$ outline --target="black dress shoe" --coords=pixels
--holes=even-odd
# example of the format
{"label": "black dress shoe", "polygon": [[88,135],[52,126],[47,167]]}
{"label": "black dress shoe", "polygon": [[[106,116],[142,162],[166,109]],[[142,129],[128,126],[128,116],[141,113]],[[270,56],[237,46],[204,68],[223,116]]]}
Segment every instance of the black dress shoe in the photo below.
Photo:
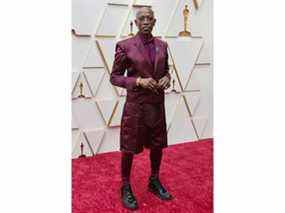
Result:
{"label": "black dress shoe", "polygon": [[121,197],[122,203],[124,207],[129,209],[132,210],[138,209],[138,205],[135,197],[133,194],[130,184],[126,185],[123,185],[121,188]]}
{"label": "black dress shoe", "polygon": [[164,188],[160,182],[161,181],[157,178],[150,177],[149,179],[148,190],[154,194],[162,200],[169,200],[173,199],[173,196]]}

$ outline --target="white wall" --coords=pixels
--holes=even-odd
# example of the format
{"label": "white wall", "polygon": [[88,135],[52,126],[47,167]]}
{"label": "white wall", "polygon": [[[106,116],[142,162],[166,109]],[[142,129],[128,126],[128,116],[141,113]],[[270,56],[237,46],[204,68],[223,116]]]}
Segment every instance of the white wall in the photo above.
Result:
{"label": "white wall", "polygon": [[[213,79],[212,68],[212,2],[208,0],[197,0],[199,7],[197,11],[194,7],[192,0],[155,0],[151,1],[115,0],[103,0],[99,1],[89,0],[73,0],[73,12],[72,27],[79,34],[88,34],[92,37],[82,37],[72,36],[73,57],[72,66],[72,111],[73,159],[80,154],[80,143],[84,143],[84,153],[89,156],[99,153],[119,150],[119,143],[120,119],[125,96],[124,89],[113,87],[109,81],[109,73],[112,66],[115,45],[117,41],[126,37],[129,32],[129,23],[133,18],[136,9],[133,5],[142,4],[152,5],[157,21],[153,34],[168,42],[170,58],[169,62],[173,79],[175,79],[175,88],[179,93],[167,92],[165,101],[169,144],[173,144],[188,141],[196,141],[200,139],[213,137],[213,98],[212,83]],[[183,20],[182,11],[186,3],[190,7],[190,31],[195,38],[182,38],[176,36],[183,28]],[[84,93],[87,98],[78,100],[80,82],[82,82]]]}

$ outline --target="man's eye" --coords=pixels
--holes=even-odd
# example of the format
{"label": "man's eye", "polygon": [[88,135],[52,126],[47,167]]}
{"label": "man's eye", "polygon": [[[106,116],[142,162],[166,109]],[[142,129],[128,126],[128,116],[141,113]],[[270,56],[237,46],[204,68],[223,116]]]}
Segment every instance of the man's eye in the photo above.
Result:
{"label": "man's eye", "polygon": [[153,17],[140,17],[139,20],[142,21],[146,19],[147,20],[152,21],[153,19]]}

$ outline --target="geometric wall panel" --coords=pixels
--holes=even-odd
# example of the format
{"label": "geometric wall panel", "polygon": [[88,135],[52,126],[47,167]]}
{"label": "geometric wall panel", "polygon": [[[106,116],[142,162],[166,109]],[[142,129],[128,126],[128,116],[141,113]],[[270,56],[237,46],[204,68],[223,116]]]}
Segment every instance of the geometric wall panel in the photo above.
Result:
{"label": "geometric wall panel", "polygon": [[207,120],[207,122],[206,122],[204,131],[202,135],[202,138],[209,138],[213,137],[213,120],[212,116],[209,116],[209,114],[205,116]]}
{"label": "geometric wall panel", "polygon": [[104,135],[104,138],[100,146],[99,145],[98,153],[102,153],[114,151],[118,151],[119,150],[120,138],[120,128],[108,128],[107,131],[109,132]]}
{"label": "geometric wall panel", "polygon": [[81,142],[83,145],[83,154],[87,156],[93,156],[93,153],[91,148],[85,137],[83,132],[80,132],[80,133],[78,137],[77,141],[75,141],[75,143],[73,147],[74,147],[72,151],[72,158],[78,158],[81,154]]}
{"label": "geometric wall panel", "polygon": [[[208,4],[209,1],[205,2],[204,1],[203,5],[200,5],[200,7],[197,12],[195,9],[194,13],[192,10],[193,15],[191,20],[190,18],[190,30],[193,36],[202,36],[206,38],[212,37],[208,35],[209,31],[209,27],[210,29],[209,21],[207,23],[201,24],[204,20],[211,20],[210,12],[209,9],[208,5],[204,5],[207,4]],[[190,12],[191,14],[191,11]]]}
{"label": "geometric wall panel", "polygon": [[105,130],[103,129],[104,130],[87,131],[84,132],[86,136],[94,154],[96,154],[97,153],[100,146],[103,140],[104,134],[105,134]]}
{"label": "geometric wall panel", "polygon": [[102,51],[103,56],[107,64],[106,65],[109,71],[111,72],[112,66],[113,65],[115,49],[117,40],[113,38],[99,38],[101,39],[97,39],[98,43],[99,46]]}
{"label": "geometric wall panel", "polygon": [[200,72],[203,72],[205,68],[201,67],[195,66],[191,74],[189,81],[187,82],[186,89],[184,90],[188,91],[195,90],[200,90],[201,77],[201,74],[204,74]]}
{"label": "geometric wall panel", "polygon": [[157,22],[158,27],[161,33],[164,34],[173,12],[177,3],[177,1],[171,0],[163,0],[163,4],[160,0],[153,0],[153,8]]}
{"label": "geometric wall panel", "polygon": [[129,36],[127,35],[131,32],[130,28],[130,24],[132,20],[133,24],[133,33],[136,34],[137,32],[138,31],[134,21],[135,19],[135,8],[131,8],[133,9],[129,12],[128,17],[123,27],[121,34],[121,36]]}
{"label": "geometric wall panel", "polygon": [[76,119],[73,115],[72,113],[72,125],[71,123],[72,127],[72,131],[73,130],[79,129],[79,125]]}
{"label": "geometric wall panel", "polygon": [[83,64],[85,59],[88,52],[88,48],[90,44],[90,38],[79,38],[72,36],[72,68],[78,68],[80,69],[82,65]]}
{"label": "geometric wall panel", "polygon": [[135,0],[134,3],[134,4],[139,5],[146,5],[151,6],[151,4],[152,4],[154,0]]}
{"label": "geometric wall panel", "polygon": [[92,93],[91,91],[84,75],[84,73],[80,73],[80,74],[76,83],[73,90],[72,94],[72,98],[75,98],[79,96],[80,94],[80,84],[82,81],[83,87],[83,94],[87,97],[92,97]]}
{"label": "geometric wall panel", "polygon": [[200,97],[200,92],[198,91],[196,92],[192,92],[184,93],[183,95],[185,96],[186,100],[187,103],[190,109],[192,116],[195,116],[195,114],[199,105]]}
{"label": "geometric wall panel", "polygon": [[109,74],[105,72],[101,82],[98,89],[97,90],[96,96],[96,100],[103,100],[107,99],[107,100],[116,98],[116,92],[113,86],[110,82],[110,76]]}
{"label": "geometric wall panel", "polygon": [[193,118],[192,119],[192,120],[194,124],[196,129],[199,136],[199,138],[203,138],[205,130],[205,129],[207,125],[208,120],[207,117],[195,117]]}
{"label": "geometric wall panel", "polygon": [[110,121],[109,126],[111,127],[115,127],[116,125],[116,127],[120,126],[122,114],[125,101],[125,97],[123,97],[119,99],[117,104],[116,105],[114,109],[113,115]]}
{"label": "geometric wall panel", "polygon": [[127,6],[111,5],[107,5],[107,6],[105,9],[104,14],[98,27],[96,33],[96,35],[101,35],[116,36],[119,31],[124,19],[128,12],[128,8]]}
{"label": "geometric wall panel", "polygon": [[168,132],[168,137],[171,144],[174,144],[184,142],[195,141],[198,139],[197,137],[191,121],[190,116],[187,109],[184,101],[181,97],[177,106],[175,112],[173,119],[171,122]]}
{"label": "geometric wall panel", "polygon": [[106,72],[107,71],[103,68],[96,68],[92,69],[88,69],[88,71],[84,71],[84,73],[86,77],[88,84],[89,85],[93,95],[96,96],[97,91],[100,85],[104,75]]}
{"label": "geometric wall panel", "polygon": [[[171,54],[168,46],[168,62],[169,66],[173,66],[174,64],[173,60],[171,56]],[[167,42],[166,39],[165,41]]]}
{"label": "geometric wall panel", "polygon": [[81,34],[91,34],[94,30],[94,28],[99,20],[99,18],[102,14],[104,8],[106,4],[106,0],[97,0],[99,1],[93,0],[72,0],[72,28],[74,29]]}
{"label": "geometric wall panel", "polygon": [[178,95],[174,93],[170,93],[165,95],[165,108],[166,118],[167,130],[170,126],[170,124],[173,119],[176,109],[176,108],[178,104],[180,99],[180,95]]}
{"label": "geometric wall panel", "polygon": [[212,1],[208,0],[206,1],[204,0],[200,6],[200,7],[195,17],[196,18],[192,20],[193,27],[192,25],[192,34],[201,36],[205,39],[205,43],[201,51],[199,58],[197,62],[200,63],[211,63],[212,61],[212,33],[212,26],[211,21],[212,23]]}
{"label": "geometric wall panel", "polygon": [[197,63],[211,63],[211,53],[210,49],[211,49],[209,45],[210,45],[208,40],[205,40],[205,42],[201,50],[201,52],[198,58]]}
{"label": "geometric wall panel", "polygon": [[[71,87],[72,91],[73,91],[79,77],[80,73],[81,72],[72,72],[72,82]],[[75,68],[74,70],[76,70]]]}
{"label": "geometric wall panel", "polygon": [[91,45],[90,45],[86,60],[85,61],[83,65],[85,67],[104,67],[104,65],[103,63],[100,55],[96,45],[95,42],[91,42]]}
{"label": "geometric wall panel", "polygon": [[80,129],[85,130],[90,130],[104,127],[105,125],[104,121],[96,105],[94,100],[90,99],[89,100],[85,99],[77,99],[72,101],[72,112],[78,122]]}
{"label": "geometric wall panel", "polygon": [[198,57],[200,51],[203,44],[203,39],[199,38],[181,38],[177,39],[167,39],[167,40],[170,50],[172,56],[178,73],[178,76],[182,85],[183,89],[185,89],[186,85],[187,82],[192,72]]}
{"label": "geometric wall panel", "polygon": [[[211,112],[213,104],[212,103],[212,95],[210,91],[211,91],[212,80],[211,74],[212,76],[211,67],[212,66],[206,65],[196,65],[191,77],[189,83],[193,85],[194,81],[199,87],[199,90],[192,90],[191,89],[190,94],[197,92],[200,93],[200,98],[199,105],[195,113],[194,112],[194,116],[205,116],[209,118],[210,119],[212,112]],[[187,86],[186,90],[189,91],[188,88]]]}
{"label": "geometric wall panel", "polygon": [[105,121],[105,124],[109,126],[110,120],[113,113],[115,107],[118,101],[115,99],[108,99],[110,100],[104,99],[106,100],[99,100],[96,102]]}
{"label": "geometric wall panel", "polygon": [[108,0],[108,3],[117,4],[129,4],[131,0]]}
{"label": "geometric wall panel", "polygon": [[80,133],[80,130],[76,129],[77,130],[72,130],[72,149],[73,151],[76,146],[76,142],[77,144]]}

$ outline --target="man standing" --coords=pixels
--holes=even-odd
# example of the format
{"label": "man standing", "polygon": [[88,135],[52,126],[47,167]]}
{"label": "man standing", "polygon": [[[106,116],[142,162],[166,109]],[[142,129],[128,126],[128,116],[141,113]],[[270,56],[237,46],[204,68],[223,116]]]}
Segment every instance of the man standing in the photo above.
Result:
{"label": "man standing", "polygon": [[[134,154],[137,154],[143,151],[143,147],[150,149],[151,173],[149,178],[148,189],[162,200],[168,200],[172,199],[172,195],[163,186],[159,179],[159,170],[163,153],[162,149],[168,146],[164,103],[164,90],[170,86],[170,80],[167,49],[167,43],[152,36],[151,32],[156,21],[154,17],[154,13],[149,7],[142,7],[137,11],[135,23],[138,28],[138,32],[134,37],[118,42],[116,46],[115,58],[112,69],[110,80],[113,85],[128,89],[121,122],[120,142],[121,160],[121,174],[122,178],[121,195],[123,206],[129,209],[137,209],[138,205],[130,184],[130,176],[132,163]],[[127,75],[124,74],[127,69]]]}

